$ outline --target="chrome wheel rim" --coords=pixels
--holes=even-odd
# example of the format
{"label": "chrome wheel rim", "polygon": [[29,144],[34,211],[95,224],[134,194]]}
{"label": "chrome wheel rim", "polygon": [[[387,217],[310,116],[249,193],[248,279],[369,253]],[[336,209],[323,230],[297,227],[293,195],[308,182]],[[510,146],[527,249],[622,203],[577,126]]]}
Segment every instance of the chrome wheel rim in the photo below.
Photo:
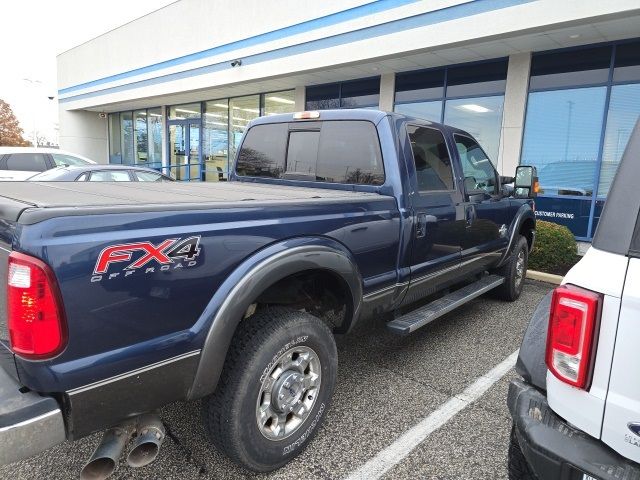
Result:
{"label": "chrome wheel rim", "polygon": [[519,251],[516,261],[516,267],[515,285],[518,289],[521,284],[525,274],[525,255],[523,250]]}
{"label": "chrome wheel rim", "polygon": [[256,405],[256,419],[259,429],[263,436],[270,440],[279,440],[289,437],[302,425],[309,416],[316,402],[321,383],[321,366],[319,358],[313,349],[305,346],[294,346],[281,355],[265,369]]}

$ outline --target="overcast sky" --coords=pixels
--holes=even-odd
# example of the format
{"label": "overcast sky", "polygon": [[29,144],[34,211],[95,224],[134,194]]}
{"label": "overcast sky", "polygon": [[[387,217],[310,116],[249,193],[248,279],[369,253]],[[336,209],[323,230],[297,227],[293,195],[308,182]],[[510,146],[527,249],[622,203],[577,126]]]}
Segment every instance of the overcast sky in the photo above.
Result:
{"label": "overcast sky", "polygon": [[[104,1],[88,0],[2,0],[2,26],[0,30],[0,97],[11,105],[25,131],[25,137],[31,139],[35,121],[36,128],[46,136],[54,138],[57,117],[56,55],[83,42],[175,1],[171,0],[108,0]],[[55,96],[54,100],[49,100],[47,96]],[[31,78],[34,82],[24,81]]]}

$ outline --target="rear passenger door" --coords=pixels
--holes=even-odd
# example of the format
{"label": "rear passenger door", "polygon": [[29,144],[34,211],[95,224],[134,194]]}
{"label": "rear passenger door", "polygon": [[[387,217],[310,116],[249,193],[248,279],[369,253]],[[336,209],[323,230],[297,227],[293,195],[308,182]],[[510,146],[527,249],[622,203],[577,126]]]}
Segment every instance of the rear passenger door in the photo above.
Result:
{"label": "rear passenger door", "polygon": [[457,277],[462,245],[466,234],[464,222],[459,213],[462,197],[456,186],[451,156],[442,132],[435,128],[410,124],[406,127],[409,141],[405,153],[407,167],[412,185],[410,196],[414,226],[412,248],[411,282],[404,303],[408,304],[432,293]]}
{"label": "rear passenger door", "polygon": [[500,257],[508,243],[508,225],[509,200],[501,196],[499,190],[499,177],[490,160],[477,142],[471,137],[455,133],[453,137],[462,168],[464,195],[464,213],[466,228],[466,233],[462,253],[462,263],[463,275],[481,271],[493,265]]}
{"label": "rear passenger door", "polygon": [[15,180],[25,180],[37,173],[42,172],[50,168],[47,154],[35,152],[31,153],[25,152],[23,153],[17,153],[7,154],[2,160],[1,168],[3,172],[3,178]]}

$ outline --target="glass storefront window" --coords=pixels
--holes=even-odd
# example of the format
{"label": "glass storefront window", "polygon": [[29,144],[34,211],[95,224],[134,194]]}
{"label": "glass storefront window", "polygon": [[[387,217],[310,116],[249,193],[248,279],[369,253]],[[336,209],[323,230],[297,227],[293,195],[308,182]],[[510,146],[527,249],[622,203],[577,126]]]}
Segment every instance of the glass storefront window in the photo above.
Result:
{"label": "glass storefront window", "polygon": [[508,64],[508,60],[498,60],[500,61],[485,62],[478,64],[454,66],[447,69],[447,79],[446,94],[447,98],[465,96],[483,96],[504,93],[506,86],[506,80]]}
{"label": "glass storefront window", "polygon": [[229,122],[229,139],[230,161],[234,160],[236,151],[239,146],[244,132],[249,122],[260,115],[260,95],[250,95],[252,96],[239,97],[230,99],[229,104],[230,119]]}
{"label": "glass storefront window", "polygon": [[426,100],[440,99],[444,97],[445,69],[437,69],[418,72],[401,73],[396,75],[395,88],[395,103],[418,102],[423,102]]}
{"label": "glass storefront window", "polygon": [[135,125],[134,145],[135,159],[135,164],[146,164],[148,160],[147,137],[147,112],[144,110],[134,111]]}
{"label": "glass storefront window", "polygon": [[228,179],[229,167],[228,157],[229,149],[229,131],[228,129],[229,117],[228,99],[225,99],[206,102],[203,118],[203,141],[202,152],[205,170],[205,181],[219,181]]}
{"label": "glass storefront window", "polygon": [[612,50],[610,46],[599,47],[550,53],[533,54],[531,65],[530,89],[534,90],[604,83],[608,81]]}
{"label": "glass storefront window", "polygon": [[640,83],[636,84],[618,85],[612,87],[611,91],[600,173],[598,189],[598,196],[602,197],[607,195],[612,181],[633,129],[640,116]]}
{"label": "glass storefront window", "polygon": [[288,91],[277,92],[266,94],[264,94],[264,115],[272,115],[284,113],[291,113],[295,111],[295,93],[292,89]]}
{"label": "glass storefront window", "polygon": [[446,100],[444,122],[470,133],[478,142],[494,164],[497,160],[499,148],[501,127],[503,112],[504,96],[497,96]]}
{"label": "glass storefront window", "polygon": [[310,86],[306,88],[306,97],[305,110],[316,110],[346,108],[377,108],[379,104],[380,77],[363,79],[332,84]]}
{"label": "glass storefront window", "polygon": [[169,107],[169,120],[178,120],[190,118],[197,118],[201,116],[201,107],[200,103],[192,103],[194,104],[189,104],[174,106]]}
{"label": "glass storefront window", "polygon": [[375,78],[341,83],[341,95],[340,108],[349,108],[378,107],[379,103],[380,81],[380,77]]}
{"label": "glass storefront window", "polygon": [[111,113],[108,117],[109,141],[109,163],[116,164],[122,163],[121,136],[120,117],[120,113]]}
{"label": "glass storefront window", "polygon": [[613,82],[640,82],[640,42],[632,42],[618,45],[616,48],[615,59],[615,66],[613,76]]}
{"label": "glass storefront window", "polygon": [[161,108],[156,108],[147,110],[148,134],[148,167],[158,169],[162,168],[162,128],[163,124],[162,119],[162,112]]}
{"label": "glass storefront window", "polygon": [[541,191],[545,195],[566,195],[588,197],[592,195],[596,169],[606,96],[606,87],[583,88],[530,93],[527,109],[521,163],[537,167]]}
{"label": "glass storefront window", "polygon": [[331,84],[327,85],[322,85],[310,86],[306,88],[306,97],[305,110],[312,110],[335,109],[340,108],[340,84]]}
{"label": "glass storefront window", "polygon": [[122,163],[126,164],[130,164],[134,162],[134,156],[133,141],[134,133],[132,112],[122,112],[120,116],[121,118],[121,141]]}
{"label": "glass storefront window", "polygon": [[420,118],[440,123],[442,115],[442,106],[443,102],[440,100],[437,101],[419,102],[400,104],[396,104],[394,108],[395,112],[418,118]]}

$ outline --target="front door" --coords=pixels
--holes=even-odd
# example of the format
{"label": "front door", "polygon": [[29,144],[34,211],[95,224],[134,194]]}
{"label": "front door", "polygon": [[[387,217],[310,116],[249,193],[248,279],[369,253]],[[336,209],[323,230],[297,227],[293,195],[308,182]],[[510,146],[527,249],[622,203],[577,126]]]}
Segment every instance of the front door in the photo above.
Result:
{"label": "front door", "polygon": [[460,261],[461,245],[465,235],[465,227],[458,206],[462,200],[461,195],[456,189],[451,159],[443,134],[437,129],[425,126],[407,125],[411,153],[404,153],[410,158],[407,162],[407,169],[410,173],[412,185],[411,203],[414,226],[412,234],[411,279],[408,291],[403,303],[408,304],[418,300],[434,292],[455,277]]}
{"label": "front door", "polygon": [[465,194],[464,211],[466,230],[465,240],[463,244],[461,268],[465,269],[465,274],[481,271],[491,266],[498,260],[508,243],[508,217],[510,209],[509,199],[500,195],[498,174],[486,154],[475,140],[465,135],[454,134],[454,140],[463,171],[464,190]]}
{"label": "front door", "polygon": [[202,167],[200,141],[200,123],[188,120],[181,121],[170,121],[168,126],[169,130],[169,167],[170,173],[176,180],[189,181],[197,181],[202,179],[203,171]]}

